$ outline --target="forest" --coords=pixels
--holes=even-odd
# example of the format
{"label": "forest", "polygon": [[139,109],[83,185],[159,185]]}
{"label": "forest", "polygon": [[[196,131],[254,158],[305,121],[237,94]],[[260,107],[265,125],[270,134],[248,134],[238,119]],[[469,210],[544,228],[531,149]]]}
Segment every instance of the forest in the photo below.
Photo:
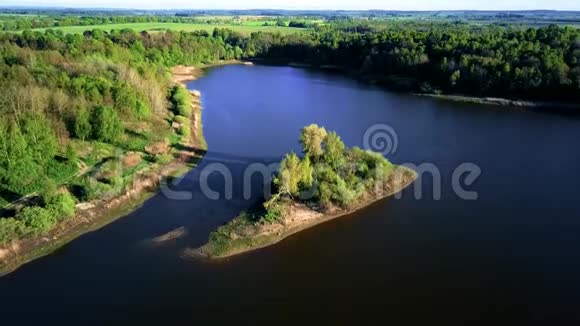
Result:
{"label": "forest", "polygon": [[306,63],[318,66],[333,66],[346,69],[368,80],[403,90],[428,93],[452,93],[469,95],[559,101],[577,101],[580,97],[580,29],[553,25],[542,28],[519,28],[507,29],[496,26],[485,27],[456,24],[439,24],[401,23],[385,28],[369,25],[338,24],[328,27],[323,26],[316,32],[305,35],[288,35],[270,44],[266,51],[260,51],[260,57]]}
{"label": "forest", "polygon": [[[47,230],[63,219],[74,215],[74,203],[103,197],[118,192],[134,173],[152,163],[162,163],[171,160],[167,153],[150,150],[156,144],[174,145],[189,134],[189,93],[182,87],[172,85],[169,68],[178,65],[197,65],[225,60],[253,60],[283,64],[294,62],[343,70],[370,81],[406,91],[430,93],[445,93],[570,102],[580,100],[580,29],[554,25],[538,28],[486,26],[446,23],[406,22],[378,25],[348,20],[339,20],[331,24],[318,26],[309,31],[287,35],[259,32],[246,36],[228,29],[215,29],[213,33],[165,31],[143,32],[127,29],[105,32],[97,28],[81,34],[65,34],[58,30],[10,32],[0,33],[0,200],[2,206],[31,195],[35,198],[19,209],[5,210],[0,221],[0,243]],[[337,191],[348,200],[349,192],[322,189],[322,200],[334,198]],[[113,173],[115,164],[126,164],[123,173]],[[97,174],[90,177],[81,176],[83,172],[97,168]],[[296,158],[290,157],[285,161],[293,168]],[[285,187],[292,193],[293,184]]]}

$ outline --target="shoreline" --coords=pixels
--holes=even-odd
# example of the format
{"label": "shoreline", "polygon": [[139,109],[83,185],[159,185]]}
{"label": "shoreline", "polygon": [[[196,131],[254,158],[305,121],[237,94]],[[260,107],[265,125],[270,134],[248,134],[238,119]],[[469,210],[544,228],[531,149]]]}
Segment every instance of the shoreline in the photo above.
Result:
{"label": "shoreline", "polygon": [[[576,110],[580,111],[580,103],[570,101],[566,102],[560,102],[533,100],[503,98],[490,96],[478,96],[459,94],[449,94],[421,93],[413,91],[407,86],[401,87],[392,83],[383,83],[378,79],[368,76],[362,75],[355,71],[336,65],[323,65],[321,66],[312,64],[297,62],[271,61],[256,59],[252,61],[257,64],[280,66],[287,66],[296,68],[309,69],[332,72],[337,72],[366,83],[376,85],[389,91],[414,96],[430,97],[436,99],[453,102],[485,105],[539,110],[554,109],[560,112],[567,112],[572,113]],[[385,79],[397,77],[392,74]]]}
{"label": "shoreline", "polygon": [[230,60],[196,66],[177,66],[172,69],[175,82],[185,84],[190,81],[196,80],[204,75],[206,70],[215,67],[238,64],[245,65],[266,65],[285,66],[304,69],[311,69],[323,71],[330,71],[337,72],[366,83],[377,85],[389,91],[420,97],[428,97],[451,102],[476,104],[499,107],[542,110],[543,109],[552,109],[562,112],[567,112],[572,113],[576,110],[580,111],[580,103],[570,102],[559,102],[505,98],[488,96],[477,96],[458,94],[450,94],[420,93],[409,90],[397,90],[396,85],[381,84],[377,80],[370,77],[366,77],[355,72],[336,65],[325,65],[319,66],[307,63],[293,62],[283,62],[271,61],[260,59],[251,59],[251,61]]}
{"label": "shoreline", "polygon": [[448,101],[496,106],[531,109],[554,108],[564,110],[580,110],[580,104],[571,102],[549,102],[539,101],[517,100],[494,97],[482,97],[453,94],[441,94],[419,93],[409,93],[410,95],[434,98]]}
{"label": "shoreline", "polygon": [[179,65],[171,68],[172,75],[172,79],[175,83],[179,83],[186,86],[187,82],[193,81],[198,79],[203,76],[206,72],[206,70],[215,67],[223,66],[228,65],[253,65],[254,63],[250,61],[232,60],[225,60],[207,64],[197,65],[191,66]]}
{"label": "shoreline", "polygon": [[[291,211],[279,222],[255,226],[251,231],[245,230],[237,230],[243,232],[243,236],[236,235],[223,244],[217,244],[210,239],[206,244],[198,248],[186,249],[182,255],[186,258],[193,258],[198,257],[213,260],[219,260],[257,250],[274,245],[295,234],[321,224],[353,213],[381,200],[388,198],[402,191],[415,182],[417,175],[416,171],[400,165],[396,170],[400,171],[398,176],[392,175],[389,180],[400,180],[401,184],[393,184],[393,189],[381,194],[369,194],[347,209],[340,209],[328,212],[321,212],[309,207],[302,203],[293,202],[286,207]],[[236,217],[228,223],[236,223]]]}
{"label": "shoreline", "polygon": [[121,193],[110,198],[77,203],[75,216],[59,223],[51,230],[41,234],[25,237],[0,246],[0,278],[16,270],[20,267],[34,260],[51,254],[81,236],[99,229],[121,218],[126,216],[140,207],[149,199],[156,195],[164,179],[184,174],[194,168],[197,160],[203,156],[206,146],[201,123],[201,117],[202,111],[200,99],[194,92],[190,91],[192,95],[192,112],[191,121],[192,133],[190,139],[186,142],[184,148],[176,152],[172,161],[164,165],[154,164],[146,169],[136,173],[130,186]]}

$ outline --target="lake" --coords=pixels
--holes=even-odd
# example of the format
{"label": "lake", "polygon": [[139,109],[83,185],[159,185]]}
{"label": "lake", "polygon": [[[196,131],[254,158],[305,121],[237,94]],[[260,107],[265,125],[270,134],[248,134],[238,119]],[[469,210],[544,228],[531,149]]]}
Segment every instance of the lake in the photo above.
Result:
{"label": "lake", "polygon": [[[580,320],[580,235],[580,209],[578,203],[580,120],[571,116],[449,102],[393,93],[334,74],[288,67],[240,66],[217,67],[187,87],[202,91],[204,133],[210,150],[200,165],[167,191],[158,194],[133,213],[97,231],[85,235],[51,255],[28,264],[0,279],[1,322],[64,324],[112,324],[185,323],[197,325],[233,321],[241,324],[302,322],[331,324],[449,322],[473,325],[538,322],[568,324]],[[385,199],[353,214],[299,233],[271,247],[218,262],[183,258],[183,250],[203,244],[212,230],[261,200],[262,182],[258,176],[251,179],[252,191],[245,197],[243,175],[250,165],[260,166],[279,161],[288,150],[299,151],[298,134],[301,127],[314,122],[338,133],[348,146],[369,146],[365,133],[376,128],[387,130],[387,157],[395,163],[407,163],[430,168],[416,183],[422,185],[417,197],[417,186],[406,189],[400,198]],[[151,240],[183,226],[188,234],[177,240],[157,244]],[[463,165],[482,173],[471,182],[458,176],[457,168]],[[455,181],[463,190],[476,193],[477,200],[465,200]],[[220,199],[208,198],[209,188],[218,191]],[[213,170],[232,174],[230,182]],[[226,199],[224,188],[232,189],[232,199]]]}

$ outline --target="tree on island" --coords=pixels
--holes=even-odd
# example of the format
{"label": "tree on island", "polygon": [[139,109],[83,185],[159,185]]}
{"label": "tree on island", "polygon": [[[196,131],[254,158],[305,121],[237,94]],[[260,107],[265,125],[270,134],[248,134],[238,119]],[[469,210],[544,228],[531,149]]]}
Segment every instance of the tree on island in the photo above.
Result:
{"label": "tree on island", "polygon": [[299,200],[299,195],[308,190],[313,196],[306,200],[326,208],[335,205],[347,207],[363,194],[374,189],[377,184],[383,185],[385,181],[394,170],[394,166],[385,158],[381,154],[362,150],[357,147],[347,149],[340,137],[334,132],[327,132],[323,127],[313,124],[302,128],[300,136],[300,141],[303,147],[304,157],[300,158],[294,153],[287,154],[282,161],[277,176],[273,179],[278,191],[265,203],[267,220],[271,220],[280,215],[282,203],[287,199],[294,201]]}

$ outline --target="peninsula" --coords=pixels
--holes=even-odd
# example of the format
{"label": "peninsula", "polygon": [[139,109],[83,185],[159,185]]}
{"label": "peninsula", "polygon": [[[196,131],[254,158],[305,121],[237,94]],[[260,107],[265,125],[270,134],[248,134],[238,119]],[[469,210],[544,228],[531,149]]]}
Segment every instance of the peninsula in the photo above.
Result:
{"label": "peninsula", "polygon": [[416,172],[403,166],[394,165],[379,153],[363,150],[357,147],[348,149],[337,134],[316,125],[310,125],[302,129],[300,140],[303,147],[304,157],[300,158],[295,153],[287,154],[281,163],[279,170],[273,181],[276,191],[263,205],[263,209],[253,213],[245,212],[210,234],[209,240],[202,248],[186,250],[185,256],[202,256],[210,258],[223,258],[251,251],[274,244],[293,234],[321,223],[349,214],[374,202],[399,192],[414,182],[417,176]]}

